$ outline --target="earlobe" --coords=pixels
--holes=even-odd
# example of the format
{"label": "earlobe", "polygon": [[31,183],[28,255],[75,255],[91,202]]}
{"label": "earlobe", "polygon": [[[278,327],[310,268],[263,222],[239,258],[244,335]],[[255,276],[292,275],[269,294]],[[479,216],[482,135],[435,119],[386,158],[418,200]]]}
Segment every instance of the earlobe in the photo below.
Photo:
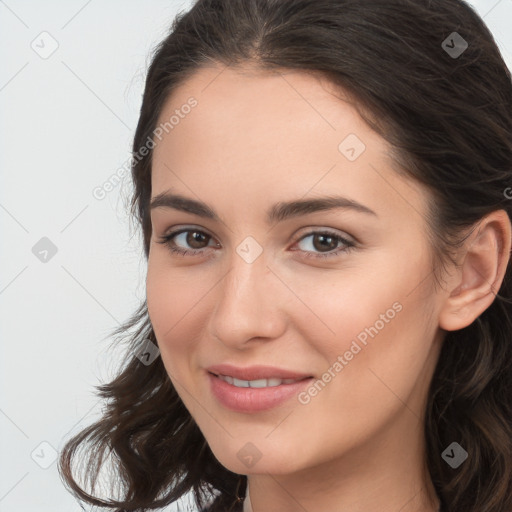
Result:
{"label": "earlobe", "polygon": [[507,213],[503,210],[492,212],[482,219],[464,244],[464,251],[463,262],[449,282],[451,290],[442,307],[439,318],[439,326],[443,329],[449,331],[459,330],[469,325],[492,304],[502,284],[510,257],[511,241],[511,224]]}

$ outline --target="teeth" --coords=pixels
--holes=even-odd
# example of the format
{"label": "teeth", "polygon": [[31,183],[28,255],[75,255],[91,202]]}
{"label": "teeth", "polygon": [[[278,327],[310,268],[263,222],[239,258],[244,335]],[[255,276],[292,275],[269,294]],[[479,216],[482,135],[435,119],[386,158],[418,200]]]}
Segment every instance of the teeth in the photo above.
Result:
{"label": "teeth", "polygon": [[249,381],[235,378],[230,376],[218,375],[220,379],[228,383],[237,387],[246,387],[256,388],[273,387],[278,386],[282,384],[289,384],[297,381],[294,379],[284,379],[274,378],[253,380]]}

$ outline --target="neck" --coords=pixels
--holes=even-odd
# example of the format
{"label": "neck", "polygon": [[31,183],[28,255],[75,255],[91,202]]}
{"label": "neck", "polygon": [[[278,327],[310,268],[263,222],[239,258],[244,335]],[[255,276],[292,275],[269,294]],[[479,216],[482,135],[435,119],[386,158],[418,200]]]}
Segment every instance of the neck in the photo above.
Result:
{"label": "neck", "polygon": [[[430,491],[423,488],[408,494],[409,498],[404,503],[404,498],[398,498],[389,502],[392,505],[380,505],[376,504],[375,508],[369,509],[361,500],[361,505],[357,505],[354,509],[354,503],[345,507],[338,502],[348,503],[348,500],[338,500],[334,508],[330,507],[326,508],[315,508],[314,511],[323,512],[329,510],[359,512],[372,510],[376,512],[393,511],[400,510],[400,512],[440,512],[440,503],[437,497],[433,497]],[[287,512],[296,511],[298,505],[300,510],[312,510],[310,504],[313,500],[306,501],[306,500],[299,501],[287,493],[288,497],[275,498],[271,495],[266,494],[266,499],[262,500],[257,488],[261,487],[261,482],[255,483],[250,481],[254,479],[249,478],[248,481],[246,495],[243,505],[243,512],[258,512],[262,511],[271,512]],[[252,492],[257,496],[251,499],[250,486],[255,486]],[[269,502],[274,499],[276,499],[273,505]],[[256,503],[255,506],[252,505],[253,499]],[[324,499],[322,504],[329,500]]]}
{"label": "neck", "polygon": [[336,459],[315,467],[301,470],[291,474],[272,474],[268,473],[249,475],[243,512],[295,512],[299,510],[314,510],[318,512],[397,512],[439,512],[439,501],[424,462],[421,423],[418,421],[416,439],[419,446],[418,450],[408,450],[399,444],[405,438],[395,437],[396,441],[381,438],[374,444],[366,444],[363,448],[344,455],[342,459]]}

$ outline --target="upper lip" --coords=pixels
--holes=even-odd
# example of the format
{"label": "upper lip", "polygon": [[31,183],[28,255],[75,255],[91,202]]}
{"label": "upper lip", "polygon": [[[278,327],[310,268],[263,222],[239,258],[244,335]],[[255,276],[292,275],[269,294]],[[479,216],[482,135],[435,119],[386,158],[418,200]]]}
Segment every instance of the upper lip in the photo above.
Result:
{"label": "upper lip", "polygon": [[264,365],[256,365],[248,367],[237,367],[230,364],[219,364],[217,365],[213,365],[207,368],[207,371],[216,375],[221,375],[230,376],[239,379],[248,381],[253,380],[274,378],[287,379],[292,379],[297,380],[306,378],[312,376],[303,373],[276,367]]}

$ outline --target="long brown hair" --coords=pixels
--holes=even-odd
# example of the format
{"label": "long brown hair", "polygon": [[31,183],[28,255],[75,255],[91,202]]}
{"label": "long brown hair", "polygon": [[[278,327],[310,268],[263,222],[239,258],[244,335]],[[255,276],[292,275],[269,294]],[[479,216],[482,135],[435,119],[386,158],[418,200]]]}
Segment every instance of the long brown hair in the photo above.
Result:
{"label": "long brown hair", "polygon": [[[248,62],[264,70],[302,70],[323,75],[349,95],[367,123],[392,145],[398,170],[422,183],[433,195],[427,222],[437,278],[450,257],[450,250],[461,244],[460,232],[494,210],[504,209],[511,218],[512,156],[512,86],[510,73],[489,30],[471,7],[461,0],[198,0],[189,11],[177,14],[168,36],[156,47],[147,75],[140,116],[133,143],[132,179],[135,186],[130,211],[142,228],[145,254],[148,258],[150,238],[151,150],[141,159],[139,149],[153,136],[157,120],[170,93],[203,66],[213,63],[231,67]],[[79,500],[121,511],[140,511],[167,506],[191,490],[200,509],[215,496],[212,511],[240,510],[248,477],[230,472],[216,460],[203,436],[175,390],[159,357],[148,366],[134,355],[145,342],[156,343],[145,301],[127,322],[112,333],[119,340],[126,340],[128,349],[115,380],[96,388],[106,404],[102,418],[69,440],[61,452],[58,466],[65,483]],[[445,512],[506,512],[512,510],[512,278],[510,263],[501,287],[492,304],[472,324],[463,329],[447,333],[429,391],[425,423],[428,470]],[[101,498],[93,491],[107,451],[114,468],[117,497]],[[447,465],[441,453],[455,440],[468,452],[468,458],[457,470]],[[83,488],[72,473],[73,461],[78,457],[85,467]]]}

